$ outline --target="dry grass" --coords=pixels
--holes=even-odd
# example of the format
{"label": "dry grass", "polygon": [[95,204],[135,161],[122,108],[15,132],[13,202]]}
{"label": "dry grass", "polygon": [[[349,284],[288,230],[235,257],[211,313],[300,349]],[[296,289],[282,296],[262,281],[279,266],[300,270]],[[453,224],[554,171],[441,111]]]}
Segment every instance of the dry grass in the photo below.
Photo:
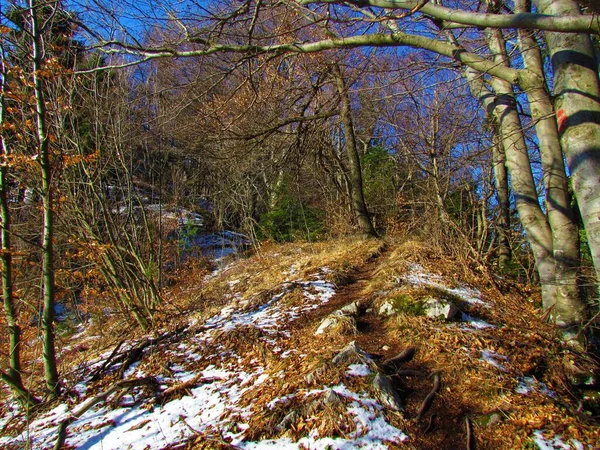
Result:
{"label": "dry grass", "polygon": [[[472,417],[477,449],[532,448],[531,436],[534,430],[542,429],[562,435],[564,441],[574,438],[600,449],[597,424],[577,411],[577,401],[565,380],[564,361],[577,356],[562,347],[553,328],[542,321],[538,308],[539,294],[533,289],[529,301],[518,292],[502,294],[486,282],[485,276],[458,266],[438,249],[412,241],[391,245],[386,253],[379,241],[339,241],[312,244],[264,245],[255,255],[210,274],[203,270],[191,271],[165,292],[168,304],[162,323],[166,326],[192,319],[198,327],[228,304],[242,306],[246,310],[255,310],[277,294],[283,294],[279,301],[282,305],[299,306],[304,300],[302,290],[293,280],[309,280],[316,272],[339,285],[341,298],[297,320],[287,328],[290,336],[280,338],[278,345],[294,352],[294,357],[284,359],[274,355],[263,332],[252,326],[242,326],[216,335],[213,348],[202,348],[204,354],[221,354],[229,349],[244,357],[236,363],[242,366],[259,361],[268,380],[243,395],[242,402],[253,410],[246,436],[251,440],[284,436],[297,440],[316,428],[320,436],[348,436],[356,431],[355,421],[348,413],[348,399],[327,392],[309,393],[342,383],[355,392],[366,392],[372,395],[369,377],[347,377],[345,366],[335,368],[330,361],[350,340],[356,339],[364,349],[385,359],[412,345],[417,348],[415,359],[402,367],[426,372],[441,371],[443,384],[426,419],[435,413],[434,430],[424,434],[425,424],[414,419],[423,400],[431,388],[431,379],[403,378],[395,381],[406,389],[407,408],[404,414],[387,413],[388,420],[410,436],[410,441],[401,448],[464,448],[464,417]],[[406,285],[398,281],[412,264],[419,264],[427,271],[441,276],[448,287],[466,284],[477,287],[490,308],[459,304],[463,310],[496,326],[476,331],[468,330],[456,323],[445,323],[408,313],[385,319],[369,313],[359,319],[359,336],[348,336],[345,326],[317,338],[314,332],[323,318],[339,307],[356,300],[365,306],[403,294],[417,301],[432,295],[431,289]],[[115,345],[125,330],[116,320],[104,329],[102,340],[89,340],[85,350],[65,352],[64,367],[86,359]],[[140,367],[146,373],[168,375],[169,367],[164,360],[188,368],[182,356],[166,355],[157,350],[143,360]],[[555,399],[539,391],[526,395],[516,394],[517,379],[531,375],[556,393]],[[356,290],[340,288],[352,280],[353,272],[378,256],[366,281]],[[189,448],[229,448],[225,442],[210,436],[197,436]],[[483,350],[506,356],[508,360],[499,361],[506,370],[498,370],[480,357]],[[195,362],[193,368],[196,372],[214,362],[209,359]],[[488,426],[485,419],[497,412],[501,421]],[[187,341],[189,351],[194,352],[197,343]]]}
{"label": "dry grass", "polygon": [[[515,292],[504,295],[488,284],[481,274],[457,270],[455,263],[443,257],[436,249],[409,240],[386,254],[367,288],[372,298],[381,301],[403,295],[418,301],[426,298],[433,293],[430,288],[410,286],[397,281],[413,262],[421,265],[428,272],[442,276],[447,287],[469,284],[477,286],[483,298],[492,308],[476,307],[463,303],[458,306],[463,310],[492,324],[496,327],[473,331],[452,323],[449,324],[408,313],[388,319],[385,333],[379,339],[397,343],[398,347],[417,346],[417,357],[406,367],[426,371],[442,371],[443,388],[433,407],[443,430],[445,422],[454,427],[460,424],[458,418],[473,417],[478,448],[522,448],[530,445],[533,431],[541,429],[562,435],[566,443],[571,437],[600,447],[600,437],[596,423],[577,411],[578,405],[566,380],[563,358],[582,359],[562,346],[554,328],[542,321],[537,306],[539,293],[532,291],[533,301]],[[412,431],[418,448],[448,448],[454,445],[449,435],[442,437],[441,432],[424,435],[412,423],[405,423],[405,430]],[[406,417],[414,416],[431,383],[408,379],[409,388],[416,390],[409,398]],[[519,380],[525,376],[530,376],[545,384],[557,397],[552,398],[540,391],[525,395],[514,392]],[[482,359],[482,351],[489,351],[509,358],[498,361],[505,367],[502,371]],[[492,426],[483,425],[485,418],[496,411],[503,420]]]}

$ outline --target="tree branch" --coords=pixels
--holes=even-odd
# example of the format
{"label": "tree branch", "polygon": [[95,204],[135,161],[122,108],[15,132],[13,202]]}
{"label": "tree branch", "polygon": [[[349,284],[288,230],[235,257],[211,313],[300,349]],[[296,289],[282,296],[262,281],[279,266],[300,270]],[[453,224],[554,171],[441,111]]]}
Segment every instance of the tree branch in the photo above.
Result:
{"label": "tree branch", "polygon": [[534,29],[570,33],[591,33],[600,34],[600,17],[596,15],[564,16],[556,16],[532,13],[502,14],[480,13],[449,8],[429,2],[421,6],[421,2],[413,0],[357,0],[351,1],[329,0],[297,0],[303,5],[328,3],[333,4],[348,4],[363,7],[374,7],[392,10],[402,9],[407,10],[417,10],[436,19],[444,21],[444,27],[454,27],[458,24],[473,27],[522,29]]}

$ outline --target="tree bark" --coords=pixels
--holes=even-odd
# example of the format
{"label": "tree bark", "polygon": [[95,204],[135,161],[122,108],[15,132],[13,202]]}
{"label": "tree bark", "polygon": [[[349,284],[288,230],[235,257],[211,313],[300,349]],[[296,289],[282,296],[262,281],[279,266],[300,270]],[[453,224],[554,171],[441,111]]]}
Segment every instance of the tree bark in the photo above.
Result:
{"label": "tree bark", "polygon": [[344,129],[345,149],[348,157],[350,176],[350,190],[351,200],[355,216],[360,230],[364,235],[373,237],[378,236],[372,224],[371,220],[364,197],[362,171],[351,112],[351,105],[347,87],[340,69],[336,64],[333,70],[338,93],[340,97],[340,115]]}
{"label": "tree bark", "polygon": [[507,169],[505,164],[506,160],[504,152],[499,141],[499,129],[494,132],[494,140],[492,148],[493,168],[493,172],[496,189],[496,197],[498,204],[498,263],[498,267],[501,271],[506,268],[511,258],[511,251],[508,238],[508,234],[510,229],[510,212],[509,193]]}
{"label": "tree bark", "polygon": [[543,300],[545,308],[555,297],[553,286],[554,286],[555,270],[552,254],[552,233],[545,216],[539,204],[528,153],[515,101],[510,84],[493,77],[491,83],[496,95],[485,88],[481,74],[468,67],[465,73],[473,94],[478,98],[490,116],[494,118],[500,128],[500,140],[506,156],[507,167],[511,177],[513,191],[520,220],[524,228],[533,253],[541,283]]}
{"label": "tree bark", "polygon": [[40,402],[23,386],[21,372],[20,341],[21,330],[17,322],[17,314],[15,304],[12,275],[11,215],[9,205],[8,193],[9,187],[9,147],[3,132],[2,126],[5,120],[5,94],[7,87],[6,79],[7,75],[4,56],[4,49],[0,47],[0,171],[0,213],[1,227],[0,232],[1,246],[0,261],[2,265],[2,290],[3,302],[9,337],[9,367],[7,372],[2,374],[2,378],[10,387],[18,401],[25,407],[32,406]]}
{"label": "tree bark", "polygon": [[[556,115],[562,146],[565,153],[575,192],[585,228],[598,280],[600,271],[600,87],[598,78],[597,63],[589,34],[571,34],[547,32],[545,38],[549,49],[554,75],[553,85]],[[534,0],[541,14],[578,16],[580,13],[577,4],[570,0]]]}
{"label": "tree bark", "polygon": [[[568,183],[558,129],[554,117],[554,110],[549,94],[545,88],[543,62],[537,42],[531,32],[520,30],[518,36],[525,67],[539,77],[540,85],[528,89],[527,93],[539,143],[544,182],[546,190],[545,201],[548,219],[552,232],[556,285],[553,318],[557,324],[567,328],[580,326],[586,315],[586,306],[579,295],[578,272],[580,263],[579,238],[578,229],[571,206],[571,201],[568,189]],[[518,11],[529,11],[528,0],[517,0],[516,7]]]}
{"label": "tree bark", "polygon": [[29,0],[31,27],[34,91],[36,106],[38,148],[38,162],[40,166],[42,185],[41,193],[43,213],[42,248],[42,275],[43,309],[42,318],[43,340],[43,355],[46,386],[51,396],[56,397],[60,394],[60,388],[56,361],[54,329],[55,281],[54,266],[53,231],[53,204],[51,180],[52,174],[50,158],[49,138],[47,128],[47,115],[44,92],[43,81],[40,75],[43,65],[42,31],[38,22],[37,0]]}

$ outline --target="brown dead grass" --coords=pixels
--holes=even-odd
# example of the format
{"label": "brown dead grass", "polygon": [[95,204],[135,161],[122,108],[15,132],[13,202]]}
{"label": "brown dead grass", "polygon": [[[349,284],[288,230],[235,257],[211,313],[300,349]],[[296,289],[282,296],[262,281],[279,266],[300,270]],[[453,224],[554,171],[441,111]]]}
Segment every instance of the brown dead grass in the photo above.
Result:
{"label": "brown dead grass", "polygon": [[[323,307],[309,312],[285,327],[291,335],[279,339],[280,348],[294,351],[293,357],[284,359],[274,355],[263,332],[253,327],[241,327],[220,334],[215,340],[220,349],[202,349],[205,354],[231,349],[244,356],[240,366],[260,361],[269,379],[243,396],[243,400],[253,411],[246,436],[250,439],[286,437],[296,440],[317,428],[320,436],[347,436],[356,431],[354,422],[347,412],[347,399],[326,403],[324,394],[306,395],[311,390],[344,383],[355,392],[370,392],[370,378],[345,376],[346,367],[334,367],[330,360],[351,340],[356,339],[362,348],[384,361],[410,346],[418,348],[415,358],[402,367],[426,372],[439,371],[442,375],[442,386],[423,422],[416,422],[415,417],[432,384],[432,380],[406,377],[394,380],[405,392],[407,405],[404,414],[386,413],[389,421],[411,437],[401,448],[430,449],[465,448],[464,419],[472,418],[477,449],[532,448],[531,436],[534,430],[545,429],[550,434],[561,434],[565,443],[572,437],[594,448],[600,448],[597,424],[578,412],[577,400],[566,381],[563,360],[579,357],[564,349],[552,327],[542,321],[538,308],[539,294],[533,289],[529,299],[514,290],[504,294],[488,283],[485,274],[459,267],[438,249],[412,241],[390,244],[387,252],[379,241],[347,241],[312,244],[263,245],[256,254],[212,274],[203,269],[188,272],[164,293],[167,303],[161,322],[167,329],[191,319],[199,326],[227,305],[245,303],[245,309],[254,310],[285,289],[281,304],[298,305],[303,301],[302,291],[292,281],[306,280],[326,267],[325,277],[338,285],[338,295]],[[366,309],[376,301],[403,294],[419,300],[432,294],[428,289],[403,285],[397,281],[409,268],[410,263],[418,263],[428,271],[443,276],[447,286],[469,285],[478,288],[491,309],[460,304],[463,310],[492,324],[497,328],[469,332],[457,324],[449,324],[408,313],[383,319],[372,312],[361,315],[358,322],[359,336],[349,336],[341,330],[317,337],[313,335],[321,320],[333,311],[353,301],[358,301]],[[115,320],[104,325],[101,339],[87,340],[90,336],[83,336],[63,358],[63,370],[111,348],[125,335],[129,338],[140,332],[124,329],[122,321]],[[147,374],[169,374],[165,359],[188,368],[182,356],[164,355],[157,351],[146,356],[139,367]],[[555,399],[538,392],[525,396],[514,392],[518,377],[533,376],[557,394]],[[213,436],[197,436],[189,442],[190,448],[229,448],[227,443]],[[500,361],[507,371],[499,370],[481,359],[481,350],[489,350],[508,357],[509,361]],[[502,420],[493,426],[484,425],[482,419],[497,411]],[[192,363],[196,372],[216,361],[207,360]],[[293,410],[295,414],[281,430],[276,427]],[[434,414],[433,429],[425,434],[425,425]],[[287,399],[271,408],[266,406],[276,398]],[[190,352],[198,344],[189,343]]]}

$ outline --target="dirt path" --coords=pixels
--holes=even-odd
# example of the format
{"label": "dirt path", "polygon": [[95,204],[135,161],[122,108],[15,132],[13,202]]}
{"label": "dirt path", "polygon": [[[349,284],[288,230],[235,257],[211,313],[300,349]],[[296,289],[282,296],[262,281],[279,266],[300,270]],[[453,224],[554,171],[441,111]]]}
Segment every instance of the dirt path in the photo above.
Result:
{"label": "dirt path", "polygon": [[[358,334],[354,336],[347,336],[345,341],[354,339],[359,347],[373,356],[376,361],[381,362],[398,354],[407,348],[407,344],[403,343],[399,325],[397,319],[380,316],[373,302],[373,296],[369,289],[370,282],[380,265],[385,259],[386,251],[377,257],[372,259],[351,274],[346,284],[339,286],[334,297],[325,305],[311,312],[297,322],[294,327],[303,337],[312,336],[320,321],[334,311],[353,302],[358,302],[361,313],[357,322]],[[418,449],[454,449],[466,447],[465,409],[444,399],[444,383],[440,394],[435,397],[429,412],[418,423],[415,418],[424,400],[432,388],[432,380],[415,378],[393,378],[392,380],[406,401],[406,409],[401,420],[398,415],[390,415],[389,420],[410,436],[409,446]],[[431,373],[436,366],[436,362],[426,360],[417,352],[414,360],[403,364],[402,368]],[[341,350],[339,340],[330,341],[323,337],[319,342],[322,346],[321,352],[334,352]]]}

